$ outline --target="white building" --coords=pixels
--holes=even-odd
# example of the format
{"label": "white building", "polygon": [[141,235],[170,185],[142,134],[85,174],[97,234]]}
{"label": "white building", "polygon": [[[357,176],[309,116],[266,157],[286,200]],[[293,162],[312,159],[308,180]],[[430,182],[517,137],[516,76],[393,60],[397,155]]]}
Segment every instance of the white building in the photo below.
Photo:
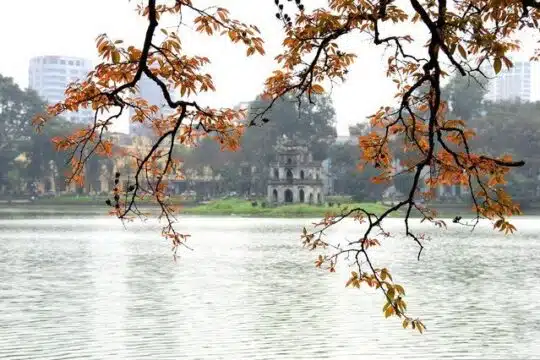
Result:
{"label": "white building", "polygon": [[519,100],[523,102],[531,102],[540,100],[540,75],[538,63],[533,62],[515,61],[513,68],[507,69],[503,64],[503,69],[499,74],[495,75],[492,69],[488,69],[488,75],[495,77],[490,80],[487,93],[485,99],[494,102]]}
{"label": "white building", "polygon": [[291,140],[283,139],[276,147],[277,152],[276,161],[270,164],[270,171],[267,189],[267,199],[269,203],[316,203],[320,204],[324,202],[324,183],[322,177],[322,171],[321,162],[313,161],[312,155],[308,150],[307,146]]}
{"label": "white building", "polygon": [[[29,87],[37,92],[37,94],[50,104],[54,104],[64,100],[64,92],[69,84],[80,79],[83,79],[92,68],[90,60],[78,57],[56,56],[39,56],[31,59],[29,65]],[[93,119],[93,110],[82,110],[76,113],[68,113],[64,114],[67,120],[77,123],[90,123]]]}

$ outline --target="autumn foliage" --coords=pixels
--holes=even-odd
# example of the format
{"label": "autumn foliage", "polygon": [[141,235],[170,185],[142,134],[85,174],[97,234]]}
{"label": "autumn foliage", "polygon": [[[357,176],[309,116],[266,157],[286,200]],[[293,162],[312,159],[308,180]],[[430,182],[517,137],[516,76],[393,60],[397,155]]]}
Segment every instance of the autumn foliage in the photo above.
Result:
{"label": "autumn foliage", "polygon": [[[504,67],[513,67],[508,53],[519,50],[519,38],[527,28],[539,33],[540,4],[533,0],[411,0],[407,1],[329,0],[324,8],[310,9],[299,1],[276,0],[276,14],[270,14],[283,24],[284,37],[282,51],[276,58],[276,69],[265,82],[264,96],[270,103],[286,95],[300,96],[323,93],[332,84],[346,80],[351,65],[369,46],[354,52],[341,50],[340,40],[361,35],[371,38],[371,46],[384,46],[390,50],[386,59],[387,75],[396,85],[395,103],[384,106],[369,118],[372,132],[359,138],[359,163],[373,165],[381,172],[372,181],[388,182],[396,175],[393,159],[406,155],[406,170],[414,175],[412,186],[405,199],[379,215],[357,208],[327,217],[318,224],[315,232],[302,231],[303,244],[311,249],[327,249],[317,258],[316,267],[327,267],[332,273],[341,257],[350,255],[357,260],[346,286],[357,288],[367,286],[380,289],[385,296],[384,315],[401,318],[404,326],[422,331],[426,328],[421,321],[408,315],[404,287],[394,282],[389,270],[372,265],[368,249],[382,245],[380,240],[391,235],[383,230],[383,220],[398,210],[404,211],[404,233],[422,249],[422,235],[413,233],[409,225],[410,212],[417,211],[424,215],[424,220],[445,227],[434,211],[421,206],[421,200],[429,200],[435,188],[442,184],[460,184],[469,188],[477,221],[481,218],[491,219],[497,230],[508,232],[516,230],[507,218],[521,212],[504,189],[505,177],[512,168],[524,164],[507,156],[493,157],[475,153],[468,143],[476,135],[467,126],[467,119],[448,119],[449,107],[441,98],[441,83],[448,74],[456,72],[473,80],[485,75],[486,67],[497,73]],[[234,19],[224,7],[202,9],[196,0],[157,1],[147,0],[138,9],[140,15],[148,20],[146,35],[139,46],[125,44],[101,34],[97,39],[97,49],[102,61],[83,81],[69,85],[64,101],[50,107],[47,115],[34,119],[37,126],[43,126],[48,119],[68,111],[90,108],[96,112],[93,124],[69,137],[55,140],[58,149],[71,152],[71,180],[83,183],[84,165],[90,156],[120,154],[131,158],[135,174],[126,186],[117,185],[112,212],[123,220],[140,214],[136,202],[148,196],[155,200],[167,222],[162,235],[171,239],[174,250],[185,243],[187,235],[178,233],[174,225],[175,210],[167,201],[167,180],[181,175],[181,161],[174,156],[174,146],[195,146],[203,137],[211,137],[221,144],[223,150],[237,150],[241,137],[252,123],[246,123],[246,111],[227,108],[214,109],[184,98],[216,90],[211,75],[204,71],[211,59],[186,53],[182,46],[183,34],[160,28],[159,21],[162,16],[176,16],[180,19],[188,18],[187,13],[195,15],[190,27],[209,36],[219,36],[246,49],[246,56],[265,56],[264,43],[258,27]],[[105,138],[105,131],[127,110],[132,110],[131,121],[151,125],[156,135],[155,144],[143,155],[126,152]],[[346,218],[352,218],[367,225],[367,229],[357,240],[344,247],[332,245],[325,241],[324,230]],[[161,89],[171,111],[165,115],[158,115],[158,109],[136,94],[136,85],[143,75],[153,80]],[[428,37],[420,55],[409,50],[418,43],[412,36],[396,29],[396,25],[419,26]],[[399,154],[392,150],[391,142],[400,144]],[[419,191],[424,183],[431,191]],[[530,59],[538,60],[538,50]]]}

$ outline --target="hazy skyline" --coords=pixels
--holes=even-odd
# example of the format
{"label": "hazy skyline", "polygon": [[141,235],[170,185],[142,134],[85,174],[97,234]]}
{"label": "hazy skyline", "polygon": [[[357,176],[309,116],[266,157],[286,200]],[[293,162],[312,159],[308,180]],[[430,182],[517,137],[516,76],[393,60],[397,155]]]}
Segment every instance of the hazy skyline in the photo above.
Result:
{"label": "hazy skyline", "polygon": [[[146,25],[145,20],[137,15],[134,9],[138,2],[125,0],[95,0],[91,2],[72,0],[50,0],[46,2],[31,0],[6,2],[2,6],[3,10],[0,14],[0,30],[5,34],[13,34],[3,39],[4,49],[11,49],[8,56],[0,57],[0,74],[12,77],[24,89],[28,84],[28,62],[33,56],[50,55],[78,56],[90,59],[95,66],[99,61],[95,47],[95,37],[101,33],[107,33],[111,38],[124,40],[126,44],[141,46]],[[246,1],[242,0],[215,1],[205,0],[203,4],[224,6],[230,10],[232,17],[259,26],[266,44],[267,56],[245,58],[245,47],[230,44],[227,39],[196,34],[190,28],[182,27],[180,31],[185,51],[208,56],[212,62],[208,69],[215,81],[217,92],[198,96],[198,100],[202,105],[219,106],[232,106],[252,100],[263,88],[264,81],[276,66],[273,58],[280,50],[280,45],[283,35],[279,23],[274,16],[276,9],[273,0]],[[353,46],[357,49],[358,58],[351,70],[347,81],[333,89],[332,96],[335,108],[339,134],[346,134],[348,125],[362,121],[381,106],[391,105],[396,86],[385,75],[383,54],[384,48],[378,48],[359,37],[351,37],[346,44],[347,49]],[[323,5],[325,0],[312,0],[307,6]],[[171,20],[163,19],[163,25],[175,25]]]}

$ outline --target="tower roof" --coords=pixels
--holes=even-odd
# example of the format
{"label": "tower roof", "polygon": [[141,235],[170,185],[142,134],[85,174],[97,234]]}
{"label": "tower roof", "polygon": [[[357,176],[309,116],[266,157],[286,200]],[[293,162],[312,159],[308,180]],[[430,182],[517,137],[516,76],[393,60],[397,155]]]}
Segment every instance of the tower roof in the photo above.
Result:
{"label": "tower roof", "polygon": [[279,138],[275,147],[278,153],[294,151],[295,152],[307,152],[307,142],[303,140],[298,139],[294,139],[289,138],[285,135],[281,138]]}

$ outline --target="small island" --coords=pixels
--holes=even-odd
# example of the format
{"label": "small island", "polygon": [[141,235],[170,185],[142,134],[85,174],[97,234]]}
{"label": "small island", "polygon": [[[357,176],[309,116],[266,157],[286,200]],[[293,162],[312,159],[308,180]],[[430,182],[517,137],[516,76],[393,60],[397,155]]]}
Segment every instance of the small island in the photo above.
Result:
{"label": "small island", "polygon": [[181,209],[181,213],[189,215],[232,215],[243,216],[266,217],[298,217],[321,218],[327,215],[335,215],[339,214],[344,210],[360,207],[370,212],[377,214],[384,212],[388,207],[381,204],[373,203],[352,203],[344,204],[331,202],[317,205],[315,204],[299,203],[283,205],[268,205],[264,202],[243,200],[241,199],[223,199],[192,207],[185,207]]}

